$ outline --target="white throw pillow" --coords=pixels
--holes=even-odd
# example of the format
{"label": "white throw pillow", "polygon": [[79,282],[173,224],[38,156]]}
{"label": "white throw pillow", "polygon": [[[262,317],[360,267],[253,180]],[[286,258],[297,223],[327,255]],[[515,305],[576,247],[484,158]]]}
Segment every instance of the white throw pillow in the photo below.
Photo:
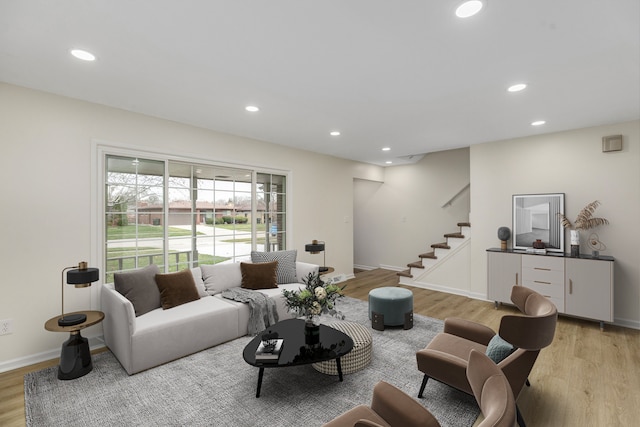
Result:
{"label": "white throw pillow", "polygon": [[203,278],[206,291],[209,295],[215,295],[223,291],[232,287],[237,287],[241,286],[242,280],[242,275],[239,263],[220,263],[222,264],[208,265],[201,265],[202,277]]}
{"label": "white throw pillow", "polygon": [[198,293],[201,298],[209,295],[206,291],[206,290],[203,279],[202,272],[200,267],[196,267],[191,269],[192,274],[194,278],[194,282],[195,282]]}

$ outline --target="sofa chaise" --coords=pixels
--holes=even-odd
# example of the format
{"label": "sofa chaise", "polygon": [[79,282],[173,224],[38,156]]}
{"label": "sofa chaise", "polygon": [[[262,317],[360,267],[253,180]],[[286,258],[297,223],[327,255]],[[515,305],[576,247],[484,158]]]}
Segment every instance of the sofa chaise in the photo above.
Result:
{"label": "sofa chaise", "polygon": [[[277,269],[276,283],[269,287],[254,290],[272,298],[279,320],[294,316],[288,312],[282,293],[282,289],[297,290],[310,273],[318,273],[318,265],[295,261],[295,251],[285,251],[294,253],[292,262],[266,262],[262,265],[247,263],[235,263],[207,265],[176,273],[158,274],[158,267],[154,265],[136,270],[115,274],[114,283],[103,284],[101,291],[101,304],[105,317],[103,325],[105,343],[129,375],[145,370],[245,335],[249,334],[250,308],[248,304],[225,298],[221,294],[228,289],[244,286],[251,277],[249,269],[264,268],[275,265]],[[163,282],[189,283],[187,292],[178,291],[178,305],[165,304],[172,291],[161,286]],[[153,292],[153,288],[158,288],[158,295],[140,297],[136,292],[144,287]],[[184,293],[190,294],[184,301]],[[252,252],[252,261],[256,260]]]}

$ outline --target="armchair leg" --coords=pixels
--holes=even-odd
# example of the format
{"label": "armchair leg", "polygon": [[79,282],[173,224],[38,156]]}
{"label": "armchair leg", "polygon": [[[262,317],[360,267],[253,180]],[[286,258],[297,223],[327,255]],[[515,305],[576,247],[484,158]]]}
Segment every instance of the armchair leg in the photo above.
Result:
{"label": "armchair leg", "polygon": [[528,378],[527,377],[526,383],[525,383],[528,388],[529,386],[530,388],[531,384]]}
{"label": "armchair leg", "polygon": [[429,378],[428,375],[425,374],[423,378],[422,382],[418,396],[419,398],[423,398],[423,393],[426,386],[427,382]]}
{"label": "armchair leg", "polygon": [[516,404],[517,418],[517,423],[519,427],[526,427],[526,425],[519,408]]}

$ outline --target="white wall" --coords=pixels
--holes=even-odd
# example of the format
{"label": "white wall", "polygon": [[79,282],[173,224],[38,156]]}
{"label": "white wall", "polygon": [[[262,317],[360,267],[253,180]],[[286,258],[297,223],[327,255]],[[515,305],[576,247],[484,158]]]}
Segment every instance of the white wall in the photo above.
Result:
{"label": "white wall", "polygon": [[[3,150],[0,160],[0,186],[2,190],[0,265],[3,276],[0,285],[0,319],[13,319],[14,333],[0,337],[0,368],[23,364],[59,354],[61,344],[67,337],[63,334],[44,331],[45,320],[60,314],[60,276],[62,268],[84,260],[96,263],[92,256],[98,230],[92,229],[91,212],[91,147],[94,140],[106,141],[133,147],[246,165],[254,165],[293,171],[289,193],[292,203],[291,248],[298,249],[298,260],[321,263],[319,256],[304,253],[304,244],[315,238],[327,241],[327,264],[335,267],[337,273],[351,274],[353,265],[353,178],[382,179],[382,168],[219,133],[98,105],[0,83],[0,140]],[[65,307],[67,311],[95,308],[96,295],[99,285],[86,289],[65,288]],[[83,332],[85,336],[101,335],[100,325]]]}
{"label": "white wall", "polygon": [[[565,213],[572,222],[583,207],[594,200],[599,200],[602,204],[596,211],[596,216],[607,218],[611,224],[583,232],[581,252],[590,253],[585,240],[591,232],[596,232],[608,248],[600,253],[615,257],[615,287],[614,314],[616,323],[640,328],[640,259],[638,248],[640,233],[638,222],[640,215],[640,121],[617,124],[471,146],[470,162],[472,190],[471,195],[471,221],[473,228],[471,269],[472,291],[486,296],[486,248],[499,247],[497,229],[501,226],[511,227],[512,195],[532,193],[565,193]],[[602,136],[622,134],[624,138],[624,151],[602,153]],[[565,247],[569,247],[568,232],[565,237]]]}
{"label": "white wall", "polygon": [[469,190],[467,189],[448,206],[442,206],[469,183],[469,148],[429,153],[415,164],[385,168],[384,182],[354,180],[354,219],[355,265],[362,268],[375,268],[380,267],[399,270],[405,270],[407,264],[419,260],[419,254],[431,251],[430,244],[444,242],[444,234],[458,231],[457,223],[469,220]]}

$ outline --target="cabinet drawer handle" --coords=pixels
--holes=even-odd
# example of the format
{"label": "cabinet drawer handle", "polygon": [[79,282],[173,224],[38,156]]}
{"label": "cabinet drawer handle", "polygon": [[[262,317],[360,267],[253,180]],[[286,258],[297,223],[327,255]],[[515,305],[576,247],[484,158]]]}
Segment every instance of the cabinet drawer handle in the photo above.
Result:
{"label": "cabinet drawer handle", "polygon": [[569,279],[569,294],[572,294],[573,284],[572,279]]}
{"label": "cabinet drawer handle", "polygon": [[515,284],[518,285],[519,283],[518,284],[519,275],[517,272],[515,275]]}
{"label": "cabinet drawer handle", "polygon": [[549,295],[542,295],[545,297],[550,299],[552,297]]}
{"label": "cabinet drawer handle", "polygon": [[539,281],[534,281],[534,283],[544,284],[549,285],[551,285],[551,282]]}
{"label": "cabinet drawer handle", "polygon": [[544,268],[534,267],[535,270],[550,271],[552,270],[548,268]]}

